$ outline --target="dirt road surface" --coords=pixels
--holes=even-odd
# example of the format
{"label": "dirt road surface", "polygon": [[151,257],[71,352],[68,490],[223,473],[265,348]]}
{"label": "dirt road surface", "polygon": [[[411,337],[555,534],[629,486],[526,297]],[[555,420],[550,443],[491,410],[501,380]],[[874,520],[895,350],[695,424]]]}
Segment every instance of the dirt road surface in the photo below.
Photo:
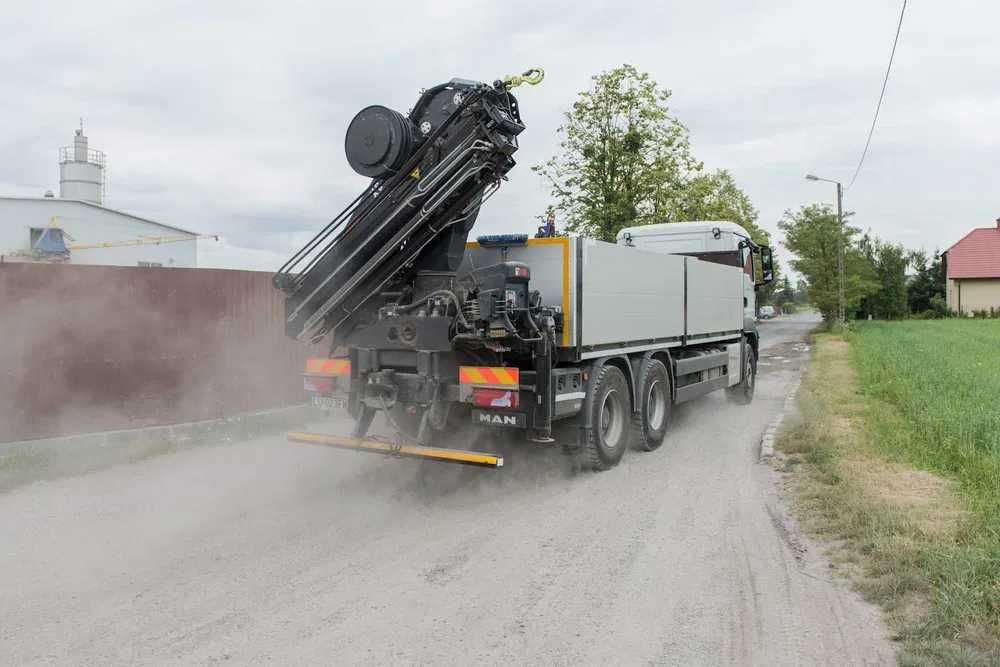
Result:
{"label": "dirt road surface", "polygon": [[655,453],[630,452],[619,468],[600,474],[571,474],[558,453],[536,445],[507,452],[509,467],[500,471],[438,466],[429,472],[420,463],[295,444],[274,438],[185,451],[76,478],[37,483],[0,496],[0,664],[590,664],[885,664],[895,659],[877,612],[830,575],[819,548],[797,534],[785,515],[772,470],[756,461],[760,436],[805,361],[803,335],[813,323],[801,319],[762,322],[764,350],[756,399],[749,407],[732,406],[719,394],[679,407],[669,443]]}

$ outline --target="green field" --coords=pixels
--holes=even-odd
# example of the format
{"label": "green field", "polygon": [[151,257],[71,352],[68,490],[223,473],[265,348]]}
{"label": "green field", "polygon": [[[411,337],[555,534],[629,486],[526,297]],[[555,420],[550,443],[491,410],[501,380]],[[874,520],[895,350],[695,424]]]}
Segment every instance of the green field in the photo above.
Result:
{"label": "green field", "polygon": [[799,401],[802,420],[779,436],[778,448],[784,457],[781,469],[790,474],[799,514],[810,531],[831,540],[831,567],[845,573],[868,598],[882,606],[894,637],[901,641],[900,663],[907,666],[1000,664],[1000,320],[950,320],[857,323],[845,334],[817,334],[811,363],[804,376]]}
{"label": "green field", "polygon": [[[883,546],[872,550],[873,571],[889,573],[894,591],[882,595],[904,617],[911,617],[902,634],[914,664],[1000,664],[1000,320],[941,320],[861,323],[850,337],[852,366],[856,369],[867,446],[884,458],[923,469],[955,481],[965,510],[963,519],[944,513],[939,520],[953,528],[941,534],[913,529],[906,520],[888,528],[874,528],[873,513],[866,518],[870,530]],[[909,591],[926,592],[926,610],[917,614],[904,608]],[[965,652],[972,645],[985,652],[969,654]]]}
{"label": "green field", "polygon": [[880,428],[874,443],[883,453],[958,480],[979,522],[978,529],[986,531],[1000,545],[1000,320],[953,320],[861,323],[852,341],[853,358],[864,393],[883,400],[897,408],[909,428]]}

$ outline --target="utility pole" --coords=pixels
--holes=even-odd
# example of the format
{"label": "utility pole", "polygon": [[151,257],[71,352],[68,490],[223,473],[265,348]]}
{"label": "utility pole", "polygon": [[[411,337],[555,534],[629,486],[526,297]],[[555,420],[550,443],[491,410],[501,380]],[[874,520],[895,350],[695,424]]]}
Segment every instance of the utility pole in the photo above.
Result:
{"label": "utility pole", "polygon": [[838,254],[838,320],[841,325],[846,324],[846,303],[845,292],[846,278],[845,263],[846,247],[843,214],[843,190],[842,185],[839,181],[823,178],[808,174],[805,179],[812,181],[822,181],[836,184],[837,190],[837,214],[839,231]]}
{"label": "utility pole", "polygon": [[840,325],[846,324],[845,303],[845,259],[846,249],[842,199],[842,186],[840,182],[836,182],[837,190],[837,210],[840,238],[838,260],[839,283],[838,306],[838,314]]}

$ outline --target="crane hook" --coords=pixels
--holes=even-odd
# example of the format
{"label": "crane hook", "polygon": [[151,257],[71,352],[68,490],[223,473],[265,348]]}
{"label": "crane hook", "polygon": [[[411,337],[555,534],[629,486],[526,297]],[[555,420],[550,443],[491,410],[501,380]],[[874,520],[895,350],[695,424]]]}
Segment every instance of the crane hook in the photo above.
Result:
{"label": "crane hook", "polygon": [[508,90],[523,84],[536,85],[542,82],[544,78],[544,70],[539,67],[534,67],[520,74],[513,75],[509,75],[502,80]]}

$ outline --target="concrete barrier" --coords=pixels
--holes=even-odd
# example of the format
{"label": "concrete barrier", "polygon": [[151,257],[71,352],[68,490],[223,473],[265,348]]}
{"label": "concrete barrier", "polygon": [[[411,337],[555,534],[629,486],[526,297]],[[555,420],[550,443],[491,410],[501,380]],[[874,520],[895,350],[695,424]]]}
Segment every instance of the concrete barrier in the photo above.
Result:
{"label": "concrete barrier", "polygon": [[0,493],[33,482],[75,476],[196,446],[230,443],[280,432],[320,418],[322,413],[309,404],[254,412],[225,418],[177,424],[5,443],[0,443]]}

